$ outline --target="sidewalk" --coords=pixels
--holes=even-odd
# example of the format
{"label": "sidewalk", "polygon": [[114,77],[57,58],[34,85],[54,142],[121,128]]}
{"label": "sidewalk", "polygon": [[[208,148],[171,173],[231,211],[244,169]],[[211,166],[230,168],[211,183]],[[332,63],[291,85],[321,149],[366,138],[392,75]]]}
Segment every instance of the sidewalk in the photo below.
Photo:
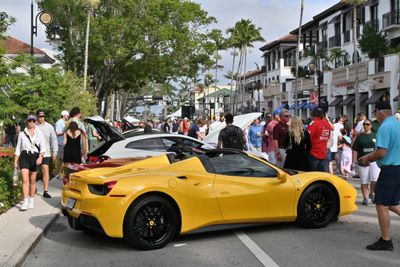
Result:
{"label": "sidewalk", "polygon": [[49,193],[53,198],[47,199],[42,197],[43,189],[43,184],[41,180],[37,184],[38,192],[35,198],[35,208],[22,212],[15,206],[0,216],[0,267],[22,266],[26,258],[35,246],[41,239],[51,224],[60,214],[60,204],[62,183],[61,180],[54,179],[50,181]]}

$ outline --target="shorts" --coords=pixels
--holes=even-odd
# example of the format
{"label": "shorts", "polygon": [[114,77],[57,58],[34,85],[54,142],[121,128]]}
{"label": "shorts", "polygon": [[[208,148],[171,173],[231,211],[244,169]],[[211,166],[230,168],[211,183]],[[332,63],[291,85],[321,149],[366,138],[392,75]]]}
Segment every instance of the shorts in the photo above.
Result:
{"label": "shorts", "polygon": [[29,153],[26,151],[22,151],[19,158],[19,167],[21,170],[24,169],[29,169],[29,171],[33,172],[37,172],[38,167],[36,163],[37,158],[38,160],[39,154],[40,153]]}
{"label": "shorts", "polygon": [[371,162],[370,166],[357,166],[357,167],[361,182],[361,184],[368,184],[371,182],[376,182],[378,179],[380,173],[380,169],[377,164],[376,162]]}
{"label": "shorts", "polygon": [[381,170],[379,176],[375,189],[375,203],[385,206],[396,206],[400,204],[400,166],[381,166]]}
{"label": "shorts", "polygon": [[61,160],[63,159],[64,149],[64,145],[58,145],[57,159]]}
{"label": "shorts", "polygon": [[50,166],[51,164],[51,157],[43,157],[42,162],[41,166],[42,165],[46,165]]}
{"label": "shorts", "polygon": [[331,152],[328,148],[328,154],[327,158],[329,162],[335,161],[336,159],[337,152]]}

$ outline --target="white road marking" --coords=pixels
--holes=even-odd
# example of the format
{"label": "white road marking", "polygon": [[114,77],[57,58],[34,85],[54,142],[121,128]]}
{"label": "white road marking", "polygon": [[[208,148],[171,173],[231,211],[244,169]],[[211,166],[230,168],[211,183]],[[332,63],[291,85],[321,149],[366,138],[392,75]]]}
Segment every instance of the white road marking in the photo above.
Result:
{"label": "white road marking", "polygon": [[243,244],[247,246],[247,247],[257,258],[264,266],[271,267],[278,267],[280,266],[260,248],[250,237],[243,232],[241,231],[236,231],[235,233],[237,237],[241,240]]}
{"label": "white road marking", "polygon": [[184,243],[182,244],[174,244],[174,247],[179,247],[187,245]]}

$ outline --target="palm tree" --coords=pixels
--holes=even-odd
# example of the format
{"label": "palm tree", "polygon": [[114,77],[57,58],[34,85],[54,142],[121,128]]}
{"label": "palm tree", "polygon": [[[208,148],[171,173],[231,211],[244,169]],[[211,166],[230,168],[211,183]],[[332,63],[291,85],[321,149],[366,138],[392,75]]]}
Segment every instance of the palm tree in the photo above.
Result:
{"label": "palm tree", "polygon": [[347,52],[338,48],[335,48],[330,51],[329,61],[334,64],[335,69],[336,68],[342,65],[346,65],[346,61],[347,63],[348,61],[349,56]]}
{"label": "palm tree", "polygon": [[[367,2],[367,0],[341,0],[342,3],[353,6],[353,58],[353,64],[356,64],[357,46],[356,30],[357,24],[357,7]],[[356,71],[355,69],[356,74],[354,86],[355,96],[355,112],[357,115],[360,111],[359,91],[358,84],[358,65],[356,65]]]}
{"label": "palm tree", "polygon": [[[230,109],[232,108],[231,112],[234,114],[234,111],[232,107],[233,85],[233,81],[235,80],[236,82],[238,74],[239,73],[234,73],[236,58],[238,55],[237,51],[236,51],[238,47],[237,48],[237,44],[235,41],[236,36],[235,35],[235,28],[233,27],[231,27],[226,30],[226,33],[230,35],[228,39],[227,40],[227,48],[233,48],[233,52],[231,52],[231,54],[233,57],[232,68],[230,72],[230,76],[229,79],[231,80],[230,85],[231,83],[230,92],[230,101],[229,105]],[[236,90],[235,93],[236,95]]]}
{"label": "palm tree", "polygon": [[[261,28],[254,25],[251,20],[247,19],[243,19],[235,23],[234,29],[234,33],[231,39],[233,45],[239,49],[239,62],[237,70],[237,73],[243,73],[243,75],[238,75],[238,79],[236,84],[236,88],[234,102],[234,109],[236,106],[236,98],[238,89],[239,77],[243,76],[243,84],[247,83],[246,82],[246,67],[247,61],[248,49],[254,47],[252,43],[260,41],[266,41],[261,35]],[[242,93],[242,103],[243,101],[243,90]]]}
{"label": "palm tree", "polygon": [[[218,65],[218,62],[221,58],[220,54],[219,56],[219,51],[227,49],[226,48],[226,40],[222,35],[222,31],[218,29],[215,29],[211,31],[210,35],[211,39],[214,43],[215,55],[214,54],[215,64],[214,68],[215,70],[215,91],[217,91],[218,74],[218,70],[223,68],[223,66]],[[214,117],[215,115],[215,106],[216,100],[217,98],[215,93],[214,100]]]}

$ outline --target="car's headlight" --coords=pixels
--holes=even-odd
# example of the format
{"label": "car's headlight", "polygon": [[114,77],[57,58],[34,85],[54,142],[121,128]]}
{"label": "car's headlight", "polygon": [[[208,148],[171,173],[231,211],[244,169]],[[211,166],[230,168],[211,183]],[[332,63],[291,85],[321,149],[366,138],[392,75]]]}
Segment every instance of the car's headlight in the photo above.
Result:
{"label": "car's headlight", "polygon": [[117,180],[112,180],[114,181],[110,181],[103,184],[89,184],[88,186],[89,190],[92,194],[104,196],[108,194],[115,186],[117,182]]}

